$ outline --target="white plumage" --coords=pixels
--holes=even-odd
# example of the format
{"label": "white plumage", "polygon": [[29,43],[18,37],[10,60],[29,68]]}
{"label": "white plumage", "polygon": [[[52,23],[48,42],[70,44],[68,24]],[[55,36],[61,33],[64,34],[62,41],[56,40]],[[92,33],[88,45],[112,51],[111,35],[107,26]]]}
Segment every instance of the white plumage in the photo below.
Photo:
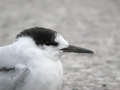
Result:
{"label": "white plumage", "polygon": [[0,90],[59,90],[59,88],[61,88],[63,73],[62,65],[60,60],[58,60],[59,56],[57,51],[54,51],[54,49],[46,47],[48,48],[44,51],[43,51],[38,47],[35,44],[32,39],[27,37],[22,37],[24,38],[21,38],[14,43],[10,45],[4,47],[0,47],[0,67],[7,67],[5,68],[15,67],[15,70],[12,70],[8,72],[2,71],[4,72],[0,72]]}

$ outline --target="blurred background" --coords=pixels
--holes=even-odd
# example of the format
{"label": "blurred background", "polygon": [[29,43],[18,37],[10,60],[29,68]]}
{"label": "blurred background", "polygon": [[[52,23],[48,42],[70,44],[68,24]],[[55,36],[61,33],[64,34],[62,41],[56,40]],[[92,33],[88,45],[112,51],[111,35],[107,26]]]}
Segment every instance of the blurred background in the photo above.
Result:
{"label": "blurred background", "polygon": [[76,54],[69,54],[65,55],[64,60],[62,61],[64,65],[65,76],[64,77],[64,89],[62,90],[120,90],[120,29],[120,0],[0,0],[0,46],[6,45],[12,43],[15,39],[16,34],[27,28],[33,27],[36,26],[45,27],[53,29],[59,32],[71,43],[79,46],[88,48],[93,50],[96,53],[94,55]]}

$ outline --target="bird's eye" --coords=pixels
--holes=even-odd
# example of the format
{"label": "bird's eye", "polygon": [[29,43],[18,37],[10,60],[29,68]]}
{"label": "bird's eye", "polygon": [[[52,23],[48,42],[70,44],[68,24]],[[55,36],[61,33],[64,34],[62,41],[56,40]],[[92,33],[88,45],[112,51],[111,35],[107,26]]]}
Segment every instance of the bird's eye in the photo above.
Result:
{"label": "bird's eye", "polygon": [[50,45],[50,43],[48,42],[46,42],[46,45]]}
{"label": "bird's eye", "polygon": [[54,46],[58,46],[58,43],[57,42],[53,42],[52,45]]}
{"label": "bird's eye", "polygon": [[57,46],[58,46],[58,43],[56,42],[46,42],[46,45]]}

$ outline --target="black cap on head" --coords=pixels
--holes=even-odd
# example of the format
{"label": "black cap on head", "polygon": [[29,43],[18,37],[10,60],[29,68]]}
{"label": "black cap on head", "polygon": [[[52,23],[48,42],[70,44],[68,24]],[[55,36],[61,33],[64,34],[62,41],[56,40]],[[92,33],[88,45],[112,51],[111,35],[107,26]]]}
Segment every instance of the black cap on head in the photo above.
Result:
{"label": "black cap on head", "polygon": [[17,38],[24,36],[26,36],[30,37],[34,40],[37,45],[49,45],[56,46],[59,44],[55,41],[56,35],[56,31],[51,30],[51,29],[40,27],[32,27],[34,28],[25,29],[24,31],[17,35]]}

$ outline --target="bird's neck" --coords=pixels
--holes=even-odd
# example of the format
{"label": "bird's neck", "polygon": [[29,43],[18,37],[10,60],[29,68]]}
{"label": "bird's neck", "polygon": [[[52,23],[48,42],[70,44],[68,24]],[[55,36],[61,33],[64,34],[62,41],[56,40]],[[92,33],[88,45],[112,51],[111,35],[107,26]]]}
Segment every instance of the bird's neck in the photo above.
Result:
{"label": "bird's neck", "polygon": [[36,47],[36,45],[33,39],[29,37],[21,37],[17,39],[15,43],[18,47],[26,47],[27,48],[32,47]]}

